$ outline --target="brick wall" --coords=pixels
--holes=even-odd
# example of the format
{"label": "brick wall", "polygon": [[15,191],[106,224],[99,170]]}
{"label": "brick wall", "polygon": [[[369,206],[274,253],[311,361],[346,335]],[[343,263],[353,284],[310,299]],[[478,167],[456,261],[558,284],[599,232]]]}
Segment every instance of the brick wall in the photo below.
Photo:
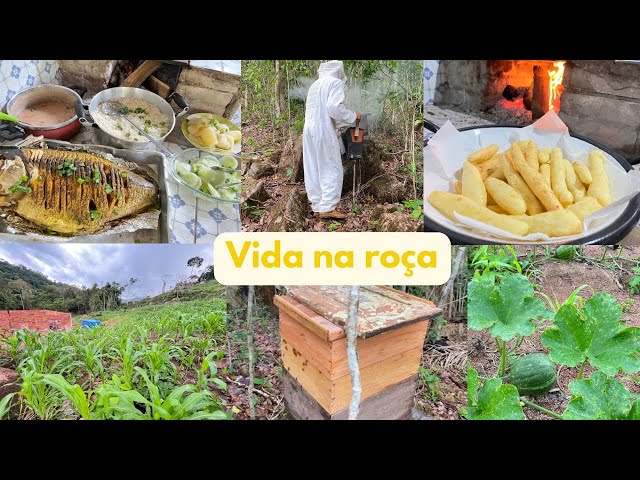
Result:
{"label": "brick wall", "polygon": [[585,61],[572,61],[568,63],[563,82],[565,89],[561,99],[561,107],[560,116],[573,132],[590,138],[612,148],[627,157],[640,155],[640,64],[636,63],[615,62],[611,60],[599,61]]}
{"label": "brick wall", "polygon": [[72,328],[71,314],[46,310],[27,310],[7,311],[0,311],[0,331],[5,330],[16,330],[25,328],[32,330],[45,331],[55,329],[57,324],[57,329],[67,330]]}

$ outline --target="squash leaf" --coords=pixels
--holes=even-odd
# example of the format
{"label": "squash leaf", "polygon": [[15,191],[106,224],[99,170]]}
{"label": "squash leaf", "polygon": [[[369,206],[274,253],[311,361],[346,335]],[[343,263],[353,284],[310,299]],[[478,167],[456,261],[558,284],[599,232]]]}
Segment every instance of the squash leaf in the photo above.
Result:
{"label": "squash leaf", "polygon": [[640,400],[636,400],[631,409],[626,419],[629,420],[640,420]]}
{"label": "squash leaf", "polygon": [[640,352],[640,327],[628,327],[620,321],[621,309],[615,298],[601,291],[585,302],[584,308],[580,310],[571,304],[565,304],[556,313],[553,324],[541,334],[541,344],[549,349],[551,361],[573,367],[586,360],[595,368],[610,376],[616,375],[619,370],[629,373],[640,371],[640,361],[637,357]]}
{"label": "squash leaf", "polygon": [[588,380],[580,380],[571,382],[568,387],[572,394],[572,399],[562,415],[564,419],[573,420],[615,420],[640,419],[640,410],[637,402],[633,403],[632,395],[623,384],[612,378],[608,378],[604,373],[595,371]]}
{"label": "squash leaf", "polygon": [[473,330],[479,330],[490,328],[491,335],[505,341],[513,339],[516,335],[527,336],[535,332],[534,320],[541,318],[551,318],[552,313],[546,309],[542,300],[534,296],[534,289],[528,278],[520,274],[513,274],[504,277],[496,286],[493,276],[485,276],[472,280],[468,287],[468,327]]}
{"label": "squash leaf", "polygon": [[467,369],[468,399],[467,419],[472,420],[524,420],[525,418],[519,399],[518,391],[515,386],[507,384],[503,384],[499,378],[493,378],[485,381],[476,399],[476,395],[479,385],[477,371],[469,365]]}
{"label": "squash leaf", "polygon": [[479,386],[478,372],[468,362],[467,367],[467,375],[466,379],[467,385],[467,391],[468,405],[474,405],[476,397]]}

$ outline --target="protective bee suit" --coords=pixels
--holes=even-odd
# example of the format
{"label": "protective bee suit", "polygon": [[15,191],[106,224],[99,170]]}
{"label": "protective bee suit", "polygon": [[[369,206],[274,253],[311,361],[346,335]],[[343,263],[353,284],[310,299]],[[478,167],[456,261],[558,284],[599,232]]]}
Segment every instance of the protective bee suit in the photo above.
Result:
{"label": "protective bee suit", "polygon": [[340,138],[339,129],[352,124],[356,119],[356,113],[346,108],[343,104],[345,97],[345,77],[343,64],[340,60],[321,63],[318,72],[319,78],[310,87],[306,101],[305,123],[303,133],[303,160],[305,188],[314,212],[325,213],[334,211],[340,201],[343,179],[343,169],[341,157],[344,147]]}

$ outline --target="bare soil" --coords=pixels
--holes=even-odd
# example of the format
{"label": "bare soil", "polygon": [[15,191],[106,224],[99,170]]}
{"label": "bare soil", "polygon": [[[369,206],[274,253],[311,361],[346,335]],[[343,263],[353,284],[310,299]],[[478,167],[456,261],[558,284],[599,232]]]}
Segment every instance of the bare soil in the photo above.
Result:
{"label": "bare soil", "polygon": [[[379,203],[372,195],[362,192],[354,201],[352,193],[344,194],[338,206],[337,210],[348,215],[343,221],[337,221],[315,217],[310,209],[304,219],[303,231],[314,232],[339,231],[343,232],[376,231],[376,221],[371,218],[372,211]],[[384,170],[402,183],[403,199],[423,199],[422,174],[422,151],[419,147],[422,143],[422,131],[416,133],[416,141],[419,151],[416,155],[416,170],[418,177],[415,187],[412,177],[407,170],[407,166],[410,161],[410,156],[401,144],[401,138],[393,136],[379,136],[374,139],[377,144],[383,146],[389,154],[390,161],[384,162]],[[255,206],[243,206],[241,217],[244,231],[265,231],[270,223],[270,212],[275,203],[295,185],[303,186],[303,182],[297,183],[277,169],[274,173],[265,177],[265,188],[271,198]],[[254,123],[243,124],[243,153],[252,157],[254,163],[270,162],[284,146],[290,135],[282,128],[261,127]],[[399,202],[396,207],[408,216],[413,211]]]}
{"label": "bare soil", "polygon": [[425,370],[436,375],[439,379],[432,383],[432,389],[424,380],[424,375],[419,375],[419,382],[415,397],[415,408],[430,419],[445,420],[457,420],[462,419],[461,410],[467,406],[466,393],[466,368],[468,347],[466,323],[447,323],[442,328],[440,340],[435,344],[425,344],[421,363],[421,367]]}

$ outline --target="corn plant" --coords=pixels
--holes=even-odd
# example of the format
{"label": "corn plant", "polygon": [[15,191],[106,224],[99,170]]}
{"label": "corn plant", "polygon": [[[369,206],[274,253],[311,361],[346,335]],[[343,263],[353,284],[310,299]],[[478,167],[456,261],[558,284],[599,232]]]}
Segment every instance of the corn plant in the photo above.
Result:
{"label": "corn plant", "polygon": [[22,387],[18,394],[22,399],[23,407],[28,411],[22,412],[23,416],[30,412],[38,419],[45,420],[58,418],[61,414],[61,397],[58,392],[48,386],[38,381],[40,375],[32,370],[21,370],[21,377]]}
{"label": "corn plant", "polygon": [[[69,406],[75,413],[70,413],[85,419],[165,419],[228,418],[223,405],[211,391],[226,389],[226,384],[218,378],[216,363],[224,355],[216,350],[217,338],[225,334],[224,301],[189,301],[188,302],[120,311],[115,326],[44,333],[21,330],[0,339],[0,354],[18,370],[21,390],[0,404],[0,413],[5,417],[10,405],[14,406],[18,418],[48,419],[69,417]],[[197,385],[176,386],[178,379],[196,376]]]}
{"label": "corn plant", "polygon": [[202,390],[198,391],[197,387],[193,385],[185,385],[175,388],[164,398],[161,397],[159,389],[149,378],[142,369],[136,368],[146,383],[150,397],[149,407],[152,418],[156,420],[195,420],[199,419],[220,420],[228,419],[228,415],[220,410],[220,406],[208,390]]}
{"label": "corn plant", "polygon": [[11,402],[15,394],[16,393],[11,393],[0,399],[0,420],[2,420],[7,414],[10,410],[12,405],[11,406]]}
{"label": "corn plant", "polygon": [[204,357],[200,368],[198,371],[198,380],[196,387],[200,388],[202,387],[206,388],[209,383],[214,383],[220,390],[226,391],[227,387],[226,383],[217,378],[217,366],[214,360],[215,359],[219,360],[223,358],[223,352],[212,352],[205,357]]}
{"label": "corn plant", "polygon": [[96,376],[98,376],[102,379],[104,379],[104,367],[102,362],[103,352],[103,345],[106,339],[99,341],[92,341],[79,347],[77,351],[78,360],[74,363],[77,365],[89,376],[89,388],[93,388]]}
{"label": "corn plant", "polygon": [[120,362],[120,368],[122,380],[127,388],[128,389],[133,388],[134,381],[135,367],[143,356],[143,352],[139,350],[135,350],[135,345],[133,341],[130,337],[125,337],[123,342],[121,342],[120,347],[111,347],[111,353],[109,356],[111,360]]}

